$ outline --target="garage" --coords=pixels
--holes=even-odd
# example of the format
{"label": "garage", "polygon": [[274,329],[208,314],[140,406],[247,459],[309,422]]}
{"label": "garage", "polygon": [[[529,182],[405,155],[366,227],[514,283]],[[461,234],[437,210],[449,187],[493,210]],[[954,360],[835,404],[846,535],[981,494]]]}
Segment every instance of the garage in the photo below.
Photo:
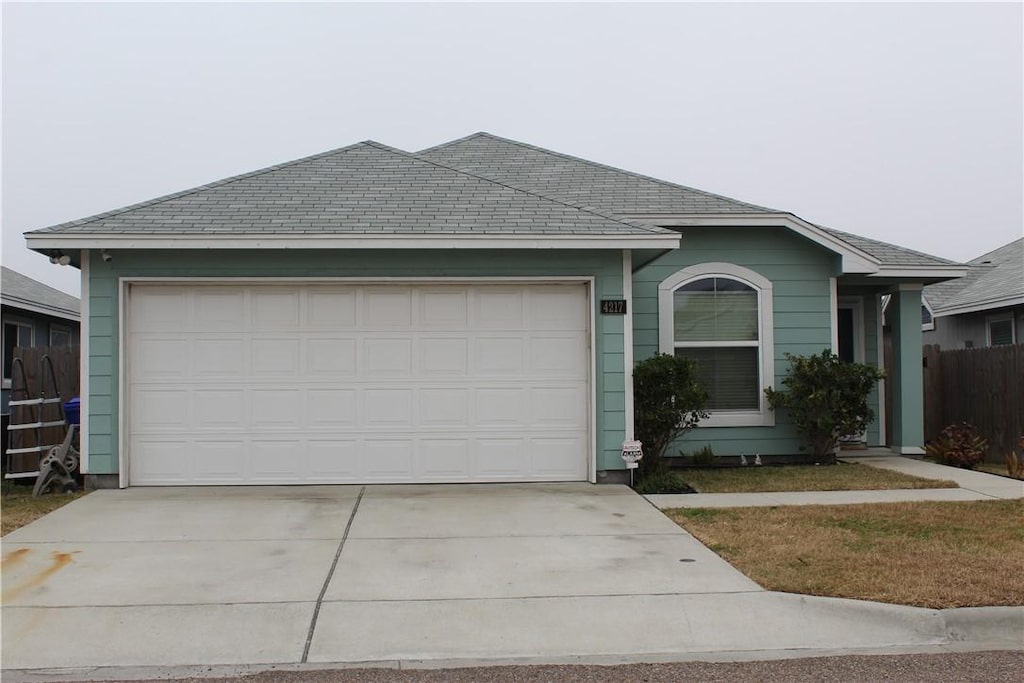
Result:
{"label": "garage", "polygon": [[125,286],[123,384],[128,401],[121,414],[128,484],[143,485],[581,481],[589,478],[591,456],[590,323],[589,282],[576,281],[424,282],[266,281],[135,281]]}

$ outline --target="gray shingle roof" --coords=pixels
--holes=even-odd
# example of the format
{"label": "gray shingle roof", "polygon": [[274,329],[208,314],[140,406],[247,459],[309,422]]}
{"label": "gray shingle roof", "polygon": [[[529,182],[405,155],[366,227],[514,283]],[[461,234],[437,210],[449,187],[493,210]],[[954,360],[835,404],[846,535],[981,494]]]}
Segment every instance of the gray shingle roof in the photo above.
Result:
{"label": "gray shingle roof", "polygon": [[962,307],[983,307],[987,304],[997,307],[1005,306],[1008,299],[1024,299],[1024,237],[968,262],[969,272],[962,278],[925,287],[924,295],[935,314]]}
{"label": "gray shingle roof", "polygon": [[652,214],[668,214],[771,213],[776,211],[676,184],[485,133],[480,132],[472,135],[421,151],[418,156],[579,206],[592,207],[599,211],[619,215]]}
{"label": "gray shingle roof", "polygon": [[[576,205],[593,207],[609,215],[667,214],[741,214],[786,213],[727,198],[519,142],[482,132],[421,151],[417,155],[554,198]],[[917,267],[956,265],[950,261],[876,240],[822,227],[826,232],[877,259],[884,265]]]}
{"label": "gray shingle roof", "polygon": [[559,235],[653,235],[673,233],[664,229],[604,215],[457,170],[369,141],[256,171],[84,219],[34,231],[38,233],[174,235],[259,234],[453,234],[509,235],[518,234]]}
{"label": "gray shingle roof", "polygon": [[61,317],[73,317],[77,319],[80,314],[80,299],[37,281],[7,267],[0,267],[0,298],[3,304],[17,308],[22,308],[26,305],[36,308],[47,310]]}
{"label": "gray shingle roof", "polygon": [[937,257],[888,243],[821,226],[816,226],[837,238],[865,252],[879,260],[883,264],[890,267],[916,267],[961,265],[956,262]]}

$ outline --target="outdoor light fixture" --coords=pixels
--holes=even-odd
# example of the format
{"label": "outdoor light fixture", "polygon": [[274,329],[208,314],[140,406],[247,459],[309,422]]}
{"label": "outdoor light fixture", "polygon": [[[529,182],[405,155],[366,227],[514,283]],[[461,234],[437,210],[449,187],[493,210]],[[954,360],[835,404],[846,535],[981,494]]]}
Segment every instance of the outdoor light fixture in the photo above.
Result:
{"label": "outdoor light fixture", "polygon": [[71,257],[58,251],[49,257],[50,262],[57,265],[66,266],[71,263]]}
{"label": "outdoor light fixture", "polygon": [[108,262],[112,261],[112,256],[108,253],[106,249],[102,249],[101,252],[101,257],[104,262]]}

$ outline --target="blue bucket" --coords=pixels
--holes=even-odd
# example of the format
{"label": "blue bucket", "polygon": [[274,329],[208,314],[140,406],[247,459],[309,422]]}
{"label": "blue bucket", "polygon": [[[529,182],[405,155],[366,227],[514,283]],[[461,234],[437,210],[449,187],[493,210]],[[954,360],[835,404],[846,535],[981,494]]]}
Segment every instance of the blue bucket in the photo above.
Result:
{"label": "blue bucket", "polygon": [[76,397],[63,404],[65,415],[65,421],[69,424],[79,425],[80,421],[80,401],[79,397]]}

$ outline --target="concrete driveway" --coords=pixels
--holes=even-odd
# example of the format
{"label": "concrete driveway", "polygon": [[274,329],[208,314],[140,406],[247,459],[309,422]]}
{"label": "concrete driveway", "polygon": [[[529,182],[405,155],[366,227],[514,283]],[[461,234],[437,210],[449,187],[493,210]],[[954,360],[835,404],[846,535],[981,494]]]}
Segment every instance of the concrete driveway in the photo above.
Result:
{"label": "concrete driveway", "polygon": [[3,668],[7,670],[112,667],[173,667],[203,665],[293,665],[358,662],[447,663],[530,661],[621,661],[713,652],[918,646],[945,643],[946,629],[938,612],[765,592],[627,488],[581,484],[542,485],[187,488],[107,490],[93,493],[3,539]]}

